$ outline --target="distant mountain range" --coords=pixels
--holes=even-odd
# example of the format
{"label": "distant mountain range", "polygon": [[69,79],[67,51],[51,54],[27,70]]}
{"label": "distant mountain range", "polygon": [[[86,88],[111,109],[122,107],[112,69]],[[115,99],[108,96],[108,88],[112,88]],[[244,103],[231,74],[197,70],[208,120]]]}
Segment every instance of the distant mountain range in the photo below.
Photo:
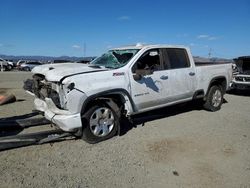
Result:
{"label": "distant mountain range", "polygon": [[4,55],[0,54],[0,58],[1,58],[14,61],[15,62],[19,60],[29,60],[45,62],[57,60],[61,60],[76,61],[84,60],[89,61],[93,59],[94,58],[96,57],[78,57],[62,56],[58,57],[46,56],[18,56],[8,55]]}

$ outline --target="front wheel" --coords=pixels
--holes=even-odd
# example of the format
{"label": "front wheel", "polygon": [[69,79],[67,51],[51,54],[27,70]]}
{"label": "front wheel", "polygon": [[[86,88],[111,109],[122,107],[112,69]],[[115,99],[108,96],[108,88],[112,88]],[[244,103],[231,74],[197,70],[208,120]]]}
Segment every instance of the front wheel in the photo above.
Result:
{"label": "front wheel", "polygon": [[114,136],[117,132],[119,124],[119,118],[115,111],[107,104],[106,103],[102,103],[93,106],[82,116],[83,130],[82,135],[82,139],[89,143],[93,144],[110,138]]}
{"label": "front wheel", "polygon": [[207,98],[203,106],[206,110],[212,111],[212,112],[220,110],[221,106],[223,102],[223,95],[221,87],[215,85],[210,88],[208,93]]}

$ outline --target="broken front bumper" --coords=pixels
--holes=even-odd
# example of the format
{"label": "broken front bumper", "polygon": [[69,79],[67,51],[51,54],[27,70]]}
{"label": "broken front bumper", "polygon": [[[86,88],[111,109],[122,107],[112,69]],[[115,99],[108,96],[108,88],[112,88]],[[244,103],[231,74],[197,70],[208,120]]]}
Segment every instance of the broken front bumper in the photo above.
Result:
{"label": "broken front bumper", "polygon": [[250,87],[250,75],[236,75],[234,79],[232,81],[230,86],[232,87],[230,88],[241,89],[249,89]]}
{"label": "broken front bumper", "polygon": [[80,113],[73,114],[70,112],[66,110],[62,110],[56,107],[56,106],[50,98],[45,98],[45,101],[38,98],[35,98],[34,103],[35,109],[44,112],[45,118],[47,119],[58,126],[60,128],[65,131],[69,132],[82,127],[82,124],[81,117]]}

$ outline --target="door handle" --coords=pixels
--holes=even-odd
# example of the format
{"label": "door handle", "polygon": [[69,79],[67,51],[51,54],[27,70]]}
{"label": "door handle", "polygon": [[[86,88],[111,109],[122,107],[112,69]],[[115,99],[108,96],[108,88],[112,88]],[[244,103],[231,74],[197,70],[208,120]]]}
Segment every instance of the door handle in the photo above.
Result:
{"label": "door handle", "polygon": [[165,80],[169,79],[168,78],[168,76],[164,75],[160,77],[160,79]]}
{"label": "door handle", "polygon": [[190,72],[189,74],[190,76],[194,76],[195,74],[195,72]]}

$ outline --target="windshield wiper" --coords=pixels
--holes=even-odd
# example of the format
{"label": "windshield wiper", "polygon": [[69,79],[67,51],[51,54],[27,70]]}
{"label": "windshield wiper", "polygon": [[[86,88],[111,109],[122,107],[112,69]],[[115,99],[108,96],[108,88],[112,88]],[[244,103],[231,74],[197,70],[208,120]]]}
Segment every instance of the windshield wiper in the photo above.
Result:
{"label": "windshield wiper", "polygon": [[105,68],[116,69],[117,69],[117,68],[110,66],[105,66]]}
{"label": "windshield wiper", "polygon": [[105,68],[112,69],[117,69],[115,67],[109,66],[93,65],[91,65],[88,67],[101,69]]}
{"label": "windshield wiper", "polygon": [[91,65],[88,67],[95,68],[103,68],[101,66],[97,65]]}

